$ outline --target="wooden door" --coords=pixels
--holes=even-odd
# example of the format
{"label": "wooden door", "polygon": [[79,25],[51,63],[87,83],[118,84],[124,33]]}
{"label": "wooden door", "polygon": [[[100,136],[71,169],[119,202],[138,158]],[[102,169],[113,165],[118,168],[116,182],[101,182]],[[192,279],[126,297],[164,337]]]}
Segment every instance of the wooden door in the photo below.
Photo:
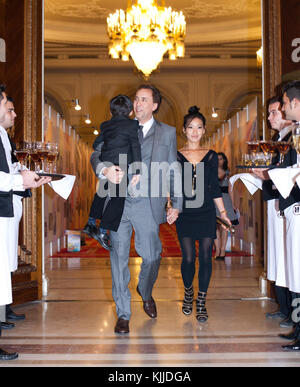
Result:
{"label": "wooden door", "polygon": [[[0,81],[7,85],[7,94],[13,98],[17,115],[15,127],[12,133],[12,138],[15,143],[21,140],[30,141],[41,140],[42,122],[42,51],[43,43],[42,38],[43,0],[0,0],[0,38],[4,38],[6,47],[6,61],[0,64]],[[32,198],[23,200],[23,217],[20,224],[19,245],[19,267],[13,276],[13,293],[14,305],[39,299],[42,297],[42,228],[41,205],[41,188],[33,192]]]}

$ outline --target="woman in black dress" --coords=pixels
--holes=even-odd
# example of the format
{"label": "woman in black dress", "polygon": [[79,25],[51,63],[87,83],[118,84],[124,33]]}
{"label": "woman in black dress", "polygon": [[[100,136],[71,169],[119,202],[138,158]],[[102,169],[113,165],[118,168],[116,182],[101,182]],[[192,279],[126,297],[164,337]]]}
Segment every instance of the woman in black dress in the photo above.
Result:
{"label": "woman in black dress", "polygon": [[[200,142],[205,132],[205,127],[206,119],[200,112],[198,107],[194,106],[189,109],[188,113],[184,118],[183,131],[187,140],[186,144],[178,153],[178,161],[182,164],[183,172],[185,163],[192,164],[193,169],[192,180],[193,189],[196,190],[197,180],[199,184],[203,184],[204,194],[204,200],[202,205],[197,208],[189,208],[188,201],[191,201],[193,197],[187,197],[183,191],[184,204],[183,202],[183,210],[180,214],[176,222],[176,228],[182,252],[182,260],[181,271],[184,283],[185,293],[182,309],[183,313],[187,315],[192,313],[194,296],[193,281],[195,273],[196,250],[195,245],[196,240],[199,240],[199,272],[198,274],[199,286],[198,296],[196,300],[196,317],[198,321],[205,322],[208,317],[205,305],[207,292],[212,272],[212,251],[214,240],[216,237],[216,205],[222,218],[231,225],[226,213],[218,180],[218,159],[216,151],[204,149],[200,146]],[[196,176],[196,168],[199,163],[203,163],[204,169],[204,176]],[[188,178],[187,174],[183,173],[183,187],[185,187],[185,178]],[[191,189],[191,196],[193,192]]]}

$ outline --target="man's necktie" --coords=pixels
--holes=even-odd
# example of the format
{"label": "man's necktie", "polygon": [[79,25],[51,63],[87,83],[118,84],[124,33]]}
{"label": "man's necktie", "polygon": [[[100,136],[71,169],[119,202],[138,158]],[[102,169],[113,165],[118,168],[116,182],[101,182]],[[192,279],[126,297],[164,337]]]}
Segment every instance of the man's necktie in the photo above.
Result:
{"label": "man's necktie", "polygon": [[139,127],[138,133],[138,137],[140,144],[142,144],[144,137],[143,131],[143,127],[141,124]]}

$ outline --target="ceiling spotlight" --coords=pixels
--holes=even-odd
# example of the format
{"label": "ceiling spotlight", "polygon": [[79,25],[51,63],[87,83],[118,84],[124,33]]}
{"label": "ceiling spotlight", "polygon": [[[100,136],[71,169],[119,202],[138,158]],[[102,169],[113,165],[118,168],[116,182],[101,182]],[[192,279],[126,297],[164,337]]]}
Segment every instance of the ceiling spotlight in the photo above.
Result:
{"label": "ceiling spotlight", "polygon": [[72,101],[75,103],[75,109],[76,111],[80,111],[81,109],[81,105],[80,107],[79,101],[80,100],[76,99]]}
{"label": "ceiling spotlight", "polygon": [[213,118],[217,118],[218,117],[218,113],[216,112],[216,108],[213,107],[212,110],[212,116]]}
{"label": "ceiling spotlight", "polygon": [[98,135],[99,133],[97,129],[95,129],[93,133],[94,135]]}
{"label": "ceiling spotlight", "polygon": [[88,114],[84,116],[86,117],[85,122],[87,124],[91,124],[90,115]]}

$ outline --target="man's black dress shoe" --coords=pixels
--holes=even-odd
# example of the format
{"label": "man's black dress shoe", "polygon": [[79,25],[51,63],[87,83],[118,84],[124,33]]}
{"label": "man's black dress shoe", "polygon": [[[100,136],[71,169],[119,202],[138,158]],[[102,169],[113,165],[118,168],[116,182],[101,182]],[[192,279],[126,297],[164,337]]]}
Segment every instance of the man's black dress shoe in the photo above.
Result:
{"label": "man's black dress shoe", "polygon": [[296,326],[290,333],[286,334],[279,334],[278,336],[283,339],[291,341],[296,340],[299,336],[300,338],[300,330],[298,326]]}
{"label": "man's black dress shoe", "polygon": [[283,314],[283,313],[279,311],[274,311],[276,312],[269,312],[265,314],[266,318],[271,319],[286,319],[287,317],[287,316]]}
{"label": "man's black dress shoe", "polygon": [[97,227],[95,225],[91,225],[87,223],[83,229],[81,230],[90,237],[93,238],[95,237],[95,234],[97,234]]}
{"label": "man's black dress shoe", "polygon": [[286,318],[282,321],[280,322],[279,326],[284,328],[288,327],[292,327],[296,325],[295,324],[293,320],[292,321],[291,317],[288,317]]}
{"label": "man's black dress shoe", "polygon": [[25,318],[25,314],[16,314],[8,305],[6,308],[6,319],[9,320],[24,320]]}
{"label": "man's black dress shoe", "polygon": [[[157,316],[157,311],[155,302],[153,298],[151,296],[151,299],[146,301],[143,300],[143,307],[145,312],[148,316],[152,318],[156,318]],[[140,292],[138,288],[138,286],[136,289],[138,294],[142,297]]]}
{"label": "man's black dress shoe", "polygon": [[129,320],[121,319],[123,318],[118,318],[115,328],[115,333],[124,334],[125,334],[129,333]]}
{"label": "man's black dress shoe", "polygon": [[15,326],[15,324],[10,322],[1,322],[1,328],[4,329],[8,329],[6,330],[13,329]]}
{"label": "man's black dress shoe", "polygon": [[94,235],[94,239],[95,239],[100,243],[103,248],[109,251],[111,250],[111,246],[109,234],[106,232],[107,233],[103,233],[99,231]]}
{"label": "man's black dress shoe", "polygon": [[298,339],[295,340],[295,341],[288,345],[282,346],[282,349],[286,351],[300,351],[300,340]]}
{"label": "man's black dress shoe", "polygon": [[10,360],[14,360],[14,359],[18,358],[18,353],[9,353],[5,351],[0,348],[0,360],[6,361]]}
{"label": "man's black dress shoe", "polygon": [[287,334],[279,334],[278,336],[283,339],[291,341],[296,339],[299,336],[294,332],[296,331],[293,331]]}

